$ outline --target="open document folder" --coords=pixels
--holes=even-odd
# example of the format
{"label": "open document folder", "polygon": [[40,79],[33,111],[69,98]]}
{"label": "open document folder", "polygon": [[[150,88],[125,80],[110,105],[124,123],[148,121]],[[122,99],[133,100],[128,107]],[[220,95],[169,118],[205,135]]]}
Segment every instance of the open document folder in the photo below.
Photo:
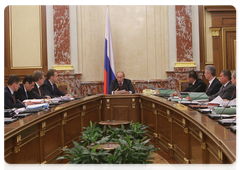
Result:
{"label": "open document folder", "polygon": [[[208,101],[208,97],[205,92],[190,92],[187,94],[191,97],[191,101],[197,102],[199,101],[201,102]],[[185,98],[180,98],[176,96],[175,95],[172,99],[171,96],[169,99],[172,101],[179,102],[179,103],[183,101],[189,101],[189,100]],[[182,95],[180,96],[182,97]]]}
{"label": "open document folder", "polygon": [[208,103],[211,104],[218,104],[222,106],[236,106],[236,98],[230,101],[223,101],[223,99],[219,96],[218,96],[210,102]]}
{"label": "open document folder", "polygon": [[173,89],[162,89],[158,90],[160,91],[160,96],[164,97],[165,96],[171,96],[169,95],[175,92],[175,90]]}
{"label": "open document folder", "polygon": [[222,107],[215,107],[217,108],[213,108],[212,111],[213,114],[221,114],[232,115],[236,115],[236,107],[228,107],[230,108]]}

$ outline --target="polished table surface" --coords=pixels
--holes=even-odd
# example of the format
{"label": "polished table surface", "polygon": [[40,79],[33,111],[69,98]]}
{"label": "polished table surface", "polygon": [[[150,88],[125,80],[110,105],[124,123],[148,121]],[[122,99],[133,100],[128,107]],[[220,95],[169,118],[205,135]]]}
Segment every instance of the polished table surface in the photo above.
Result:
{"label": "polished table surface", "polygon": [[[126,120],[143,123],[149,126],[149,136],[152,140],[160,145],[164,146],[166,151],[178,161],[186,169],[210,169],[214,167],[221,168],[240,169],[240,148],[239,150],[240,141],[238,137],[232,132],[206,116],[186,106],[155,96],[145,96],[141,94],[135,94],[131,95],[99,95],[91,96],[65,103],[31,115],[6,125],[0,129],[0,145],[8,149],[0,148],[0,166],[9,169],[36,169],[48,169],[56,163],[55,159],[62,154],[61,147],[72,147],[72,140],[79,140],[78,135],[82,132],[82,128],[89,125],[90,120],[96,122],[111,120]],[[36,152],[30,153],[29,157],[24,158],[24,152],[30,152],[33,146],[39,149]],[[31,160],[28,165],[25,159],[29,159],[31,155],[37,155],[37,159]]]}

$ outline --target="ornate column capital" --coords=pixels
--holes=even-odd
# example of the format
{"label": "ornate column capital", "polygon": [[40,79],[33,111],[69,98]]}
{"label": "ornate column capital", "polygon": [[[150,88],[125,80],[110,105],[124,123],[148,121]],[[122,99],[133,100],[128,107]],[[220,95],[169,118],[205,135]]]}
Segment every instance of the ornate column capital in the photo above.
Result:
{"label": "ornate column capital", "polygon": [[210,27],[212,35],[213,36],[219,36],[219,31],[222,29],[220,28],[214,27]]}

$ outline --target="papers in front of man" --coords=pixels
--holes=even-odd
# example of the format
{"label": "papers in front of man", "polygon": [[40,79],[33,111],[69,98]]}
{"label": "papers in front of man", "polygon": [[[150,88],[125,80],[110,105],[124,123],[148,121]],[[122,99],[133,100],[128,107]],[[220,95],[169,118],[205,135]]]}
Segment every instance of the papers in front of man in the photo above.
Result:
{"label": "papers in front of man", "polygon": [[5,119],[7,117],[12,117],[16,114],[15,111],[17,109],[4,109],[4,115]]}
{"label": "papers in front of man", "polygon": [[236,118],[234,119],[224,119],[218,120],[218,124],[219,123],[223,125],[236,125]]}
{"label": "papers in front of man", "polygon": [[237,115],[232,115],[220,114],[222,115],[218,114],[208,114],[208,117],[214,119],[216,119],[223,118],[221,119],[234,117]]}
{"label": "papers in front of man", "polygon": [[49,98],[50,104],[57,103],[60,101],[65,101],[74,100],[74,98],[70,98],[69,96],[60,96],[62,97],[57,97],[50,99]]}
{"label": "papers in front of man", "polygon": [[46,108],[50,105],[47,103],[44,103],[40,104],[35,104],[27,106],[26,109],[37,109]]}
{"label": "papers in front of man", "polygon": [[44,103],[40,104],[35,104],[27,106],[26,108],[24,107],[16,109],[15,112],[16,114],[20,114],[29,112],[33,113],[37,112],[41,110],[49,107],[49,104],[47,103]]}
{"label": "papers in front of man", "polygon": [[230,101],[223,101],[223,99],[219,96],[218,96],[210,102],[208,103],[211,104],[219,104],[221,106],[236,106],[236,99],[234,99]]}
{"label": "papers in front of man", "polygon": [[26,103],[30,101],[31,102],[35,104],[40,104],[44,103],[44,99],[27,99],[22,102],[25,103]]}
{"label": "papers in front of man", "polygon": [[229,129],[236,133],[236,125],[232,125],[228,128],[231,128]]}
{"label": "papers in front of man", "polygon": [[118,90],[118,94],[125,94],[125,91],[127,90]]}
{"label": "papers in front of man", "polygon": [[9,123],[13,122],[17,120],[17,118],[4,118],[4,123]]}

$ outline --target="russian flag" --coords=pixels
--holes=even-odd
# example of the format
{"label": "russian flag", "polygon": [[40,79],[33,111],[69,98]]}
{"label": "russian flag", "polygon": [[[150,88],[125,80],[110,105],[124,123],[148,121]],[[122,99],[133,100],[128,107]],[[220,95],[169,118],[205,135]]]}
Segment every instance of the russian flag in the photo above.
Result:
{"label": "russian flag", "polygon": [[113,49],[111,33],[111,29],[109,17],[108,12],[108,7],[107,10],[106,22],[105,39],[105,55],[104,72],[104,94],[108,94],[109,87],[112,80],[116,79],[115,74],[115,69],[114,60]]}

